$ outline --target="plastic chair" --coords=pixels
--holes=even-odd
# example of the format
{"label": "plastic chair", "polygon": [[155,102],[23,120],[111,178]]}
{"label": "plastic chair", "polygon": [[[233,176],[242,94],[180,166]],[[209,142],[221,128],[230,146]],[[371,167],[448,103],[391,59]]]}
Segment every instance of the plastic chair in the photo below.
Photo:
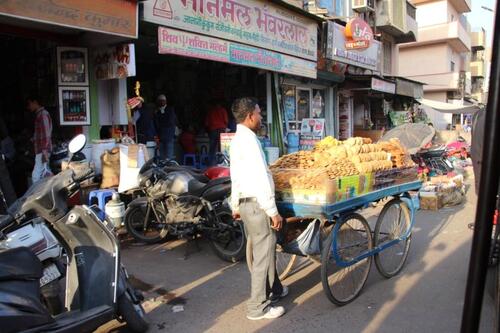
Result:
{"label": "plastic chair", "polygon": [[112,196],[116,191],[109,189],[102,189],[98,190],[94,190],[89,193],[89,206],[91,206],[95,204],[104,212],[105,210],[105,206],[108,201],[111,200]]}
{"label": "plastic chair", "polygon": [[184,154],[183,161],[183,165],[190,166],[197,168],[198,168],[198,165],[197,158],[196,154]]}

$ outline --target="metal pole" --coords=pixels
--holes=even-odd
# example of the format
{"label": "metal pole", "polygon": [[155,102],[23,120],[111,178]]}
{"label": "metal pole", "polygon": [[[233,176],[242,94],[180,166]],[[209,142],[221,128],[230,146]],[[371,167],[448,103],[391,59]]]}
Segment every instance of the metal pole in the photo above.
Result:
{"label": "metal pole", "polygon": [[[500,156],[499,152],[500,144],[500,65],[498,61],[500,54],[499,50],[500,36],[499,32],[495,30],[493,41],[490,86],[485,118],[483,157],[481,168],[481,174],[475,224],[464,305],[461,330],[462,333],[477,332],[479,327],[486,275],[488,262],[488,258],[491,240],[492,224],[500,172]],[[495,13],[495,28],[500,26],[500,16]]]}

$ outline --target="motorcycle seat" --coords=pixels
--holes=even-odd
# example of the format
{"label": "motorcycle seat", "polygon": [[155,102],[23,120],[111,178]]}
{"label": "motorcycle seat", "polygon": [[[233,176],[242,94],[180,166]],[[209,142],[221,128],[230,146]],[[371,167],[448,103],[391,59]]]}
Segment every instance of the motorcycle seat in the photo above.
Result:
{"label": "motorcycle seat", "polygon": [[168,173],[170,172],[179,171],[187,172],[197,180],[200,182],[204,183],[208,183],[210,180],[207,176],[203,174],[201,170],[187,167],[177,166],[170,166],[163,168],[163,170]]}
{"label": "motorcycle seat", "polygon": [[231,181],[230,182],[230,177],[223,177],[219,178],[210,180],[208,183],[205,184],[195,179],[191,180],[188,185],[189,194],[201,197],[208,190],[214,187],[216,187],[225,184],[229,184],[229,188],[230,187]]}

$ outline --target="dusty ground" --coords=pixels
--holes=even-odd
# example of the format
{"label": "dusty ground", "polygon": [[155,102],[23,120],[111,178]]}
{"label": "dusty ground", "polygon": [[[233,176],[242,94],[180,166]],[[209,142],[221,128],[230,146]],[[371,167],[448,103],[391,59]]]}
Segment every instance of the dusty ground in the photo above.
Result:
{"label": "dusty ground", "polygon": [[[249,275],[245,263],[230,264],[223,262],[212,253],[208,244],[201,243],[202,251],[193,254],[185,261],[183,257],[186,244],[178,241],[152,246],[130,244],[124,246],[123,259],[137,286],[145,292],[146,300],[144,305],[151,323],[150,332],[369,332],[458,332],[460,327],[472,233],[466,225],[474,220],[476,198],[472,191],[468,191],[466,203],[452,208],[445,208],[438,212],[418,211],[409,258],[402,272],[397,276],[388,280],[380,276],[373,264],[369,278],[359,298],[344,307],[338,307],[329,302],[323,292],[320,280],[319,264],[313,263],[286,279],[284,283],[290,287],[290,295],[280,303],[287,309],[286,316],[272,321],[251,322],[245,318],[245,302],[249,294]],[[492,332],[492,302],[488,295],[485,299],[482,332]],[[126,332],[127,328],[114,322],[102,327],[98,332]],[[362,212],[366,217],[376,213],[377,209],[370,209]],[[183,312],[173,312],[175,305],[183,305]]]}

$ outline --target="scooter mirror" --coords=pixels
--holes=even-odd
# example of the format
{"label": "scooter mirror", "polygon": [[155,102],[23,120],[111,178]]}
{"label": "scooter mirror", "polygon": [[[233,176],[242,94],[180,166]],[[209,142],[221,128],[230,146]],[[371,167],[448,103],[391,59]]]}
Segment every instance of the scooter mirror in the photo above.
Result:
{"label": "scooter mirror", "polygon": [[87,140],[85,135],[84,134],[80,134],[75,137],[69,142],[68,149],[71,154],[74,154],[81,151],[85,146]]}

